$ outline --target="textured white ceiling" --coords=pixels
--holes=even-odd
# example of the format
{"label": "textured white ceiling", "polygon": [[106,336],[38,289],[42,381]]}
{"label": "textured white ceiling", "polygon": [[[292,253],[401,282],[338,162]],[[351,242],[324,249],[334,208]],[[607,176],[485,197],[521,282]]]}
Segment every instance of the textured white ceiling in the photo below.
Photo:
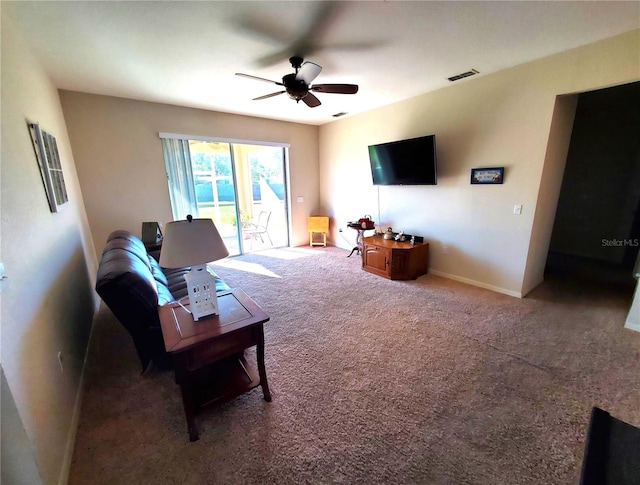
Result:
{"label": "textured white ceiling", "polygon": [[[336,112],[358,113],[449,85],[447,77],[475,68],[483,75],[632,30],[640,27],[640,2],[399,2],[207,2],[113,2],[2,2],[1,9],[25,34],[58,88],[313,124],[329,123]],[[312,109],[283,95],[259,101],[250,99],[282,89],[278,86],[234,76],[237,71],[278,81],[293,70],[287,59],[298,51],[324,68],[315,83],[353,83],[361,86],[357,95],[317,94],[323,105]]]}

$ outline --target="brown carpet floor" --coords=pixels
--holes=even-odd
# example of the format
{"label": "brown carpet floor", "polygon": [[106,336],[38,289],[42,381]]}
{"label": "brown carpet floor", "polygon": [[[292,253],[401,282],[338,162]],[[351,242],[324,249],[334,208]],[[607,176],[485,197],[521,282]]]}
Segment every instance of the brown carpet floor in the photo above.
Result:
{"label": "brown carpet floor", "polygon": [[602,286],[584,287],[557,280],[547,281],[522,300],[430,275],[408,282],[393,282],[361,271],[359,259],[336,247],[273,250],[225,260],[216,269],[231,287],[240,287],[272,316],[265,326],[267,374],[274,401],[266,404],[258,388],[228,403],[204,409],[198,416],[200,441],[189,443],[179,390],[170,371],[152,369],[141,375],[131,338],[104,307],[96,318],[86,370],[84,395],[69,483],[74,484],[297,484],[301,483],[570,484],[578,480],[591,407],[597,405],[621,420],[640,427],[640,334],[622,328],[632,295]]}

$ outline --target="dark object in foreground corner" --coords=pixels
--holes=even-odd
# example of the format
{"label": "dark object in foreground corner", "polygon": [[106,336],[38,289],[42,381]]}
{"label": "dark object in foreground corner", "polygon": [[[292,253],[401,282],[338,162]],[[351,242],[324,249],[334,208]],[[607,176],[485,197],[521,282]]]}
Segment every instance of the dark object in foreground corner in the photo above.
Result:
{"label": "dark object in foreground corner", "polygon": [[640,429],[615,418],[604,410],[594,407],[592,412],[586,440],[580,485],[601,485],[605,484],[626,485],[640,485]]}

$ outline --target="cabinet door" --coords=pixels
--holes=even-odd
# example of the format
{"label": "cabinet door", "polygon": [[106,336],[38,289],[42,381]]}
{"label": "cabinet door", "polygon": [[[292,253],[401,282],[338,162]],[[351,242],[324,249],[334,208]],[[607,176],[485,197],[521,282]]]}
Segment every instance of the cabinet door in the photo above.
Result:
{"label": "cabinet door", "polygon": [[392,255],[390,267],[390,275],[391,279],[411,279],[412,277],[410,273],[410,250],[397,250],[392,252]]}
{"label": "cabinet door", "polygon": [[366,244],[363,253],[363,269],[379,275],[389,277],[390,273],[390,251],[384,248],[381,248]]}

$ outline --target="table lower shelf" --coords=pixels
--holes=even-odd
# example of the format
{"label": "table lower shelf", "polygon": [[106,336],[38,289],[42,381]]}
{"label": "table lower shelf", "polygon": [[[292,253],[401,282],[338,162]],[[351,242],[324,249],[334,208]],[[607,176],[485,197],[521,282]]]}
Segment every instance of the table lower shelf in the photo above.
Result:
{"label": "table lower shelf", "polygon": [[260,385],[260,378],[256,365],[247,360],[243,354],[236,354],[199,370],[192,374],[187,385],[190,389],[194,400],[194,407],[197,408],[214,404],[222,404]]}

